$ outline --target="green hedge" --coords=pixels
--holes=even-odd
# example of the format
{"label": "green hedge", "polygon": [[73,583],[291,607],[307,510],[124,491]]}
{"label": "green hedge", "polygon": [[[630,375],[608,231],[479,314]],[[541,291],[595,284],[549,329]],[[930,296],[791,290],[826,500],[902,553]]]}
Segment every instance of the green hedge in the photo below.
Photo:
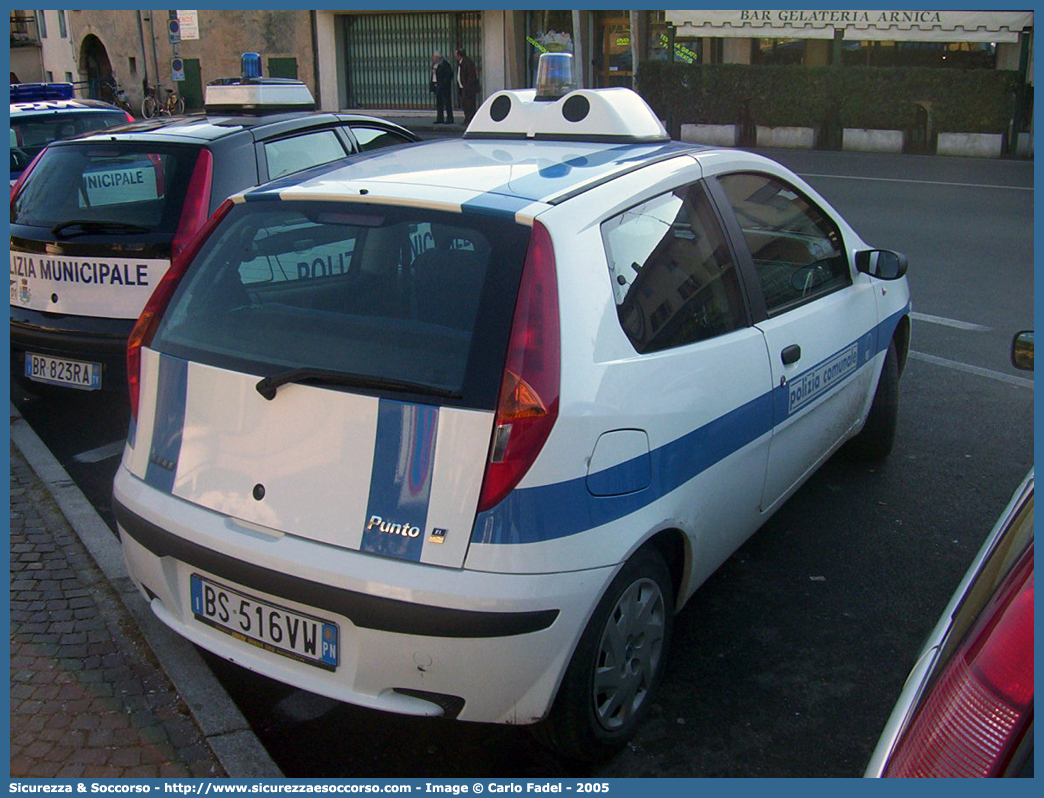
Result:
{"label": "green hedge", "polygon": [[853,128],[906,129],[913,126],[918,103],[930,107],[935,131],[998,133],[1006,132],[1014,107],[1017,73],[1012,71],[923,68],[761,66],[738,64],[695,65],[649,60],[638,65],[638,90],[660,116],[676,123],[730,124],[739,122],[745,101],[755,123],[768,126],[818,126],[829,121]]}

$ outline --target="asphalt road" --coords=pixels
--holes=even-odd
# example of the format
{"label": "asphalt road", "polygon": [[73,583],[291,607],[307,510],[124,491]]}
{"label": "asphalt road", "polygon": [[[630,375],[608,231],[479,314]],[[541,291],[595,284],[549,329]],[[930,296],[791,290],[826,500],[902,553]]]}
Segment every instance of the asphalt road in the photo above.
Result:
{"label": "asphalt road", "polygon": [[[212,665],[280,766],[289,776],[418,777],[860,776],[916,653],[982,541],[1033,460],[1033,376],[1010,368],[1008,352],[1013,332],[1033,327],[1033,164],[924,157],[772,151],[825,195],[870,243],[907,252],[916,314],[911,357],[901,385],[900,434],[889,462],[873,468],[834,457],[703,586],[677,620],[664,688],[649,720],[630,747],[603,767],[578,768],[542,750],[523,729],[397,717],[344,705],[288,688],[215,660]],[[109,494],[127,418],[126,404],[103,397],[31,398],[14,389],[12,399],[110,524]]]}

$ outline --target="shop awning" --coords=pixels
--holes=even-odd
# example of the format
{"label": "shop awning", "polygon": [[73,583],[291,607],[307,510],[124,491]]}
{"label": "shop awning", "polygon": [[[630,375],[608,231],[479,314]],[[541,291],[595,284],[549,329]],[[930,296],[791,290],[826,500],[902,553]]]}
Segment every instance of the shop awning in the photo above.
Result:
{"label": "shop awning", "polygon": [[892,11],[870,10],[738,10],[716,11],[690,10],[666,10],[666,20],[676,28],[678,35],[693,37],[730,37],[832,39],[837,31],[842,31],[845,40],[916,41],[1016,42],[1024,29],[1033,26],[1033,11],[944,11],[922,10]]}

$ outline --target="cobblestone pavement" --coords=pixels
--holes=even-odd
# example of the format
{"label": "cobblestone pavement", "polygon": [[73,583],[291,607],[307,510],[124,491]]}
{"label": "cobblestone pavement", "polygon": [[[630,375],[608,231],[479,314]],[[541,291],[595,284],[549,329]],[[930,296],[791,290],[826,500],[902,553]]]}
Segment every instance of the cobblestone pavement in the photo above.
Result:
{"label": "cobblestone pavement", "polygon": [[159,667],[130,616],[35,473],[12,444],[11,449],[11,612],[11,777],[213,777],[226,775],[165,673]]}

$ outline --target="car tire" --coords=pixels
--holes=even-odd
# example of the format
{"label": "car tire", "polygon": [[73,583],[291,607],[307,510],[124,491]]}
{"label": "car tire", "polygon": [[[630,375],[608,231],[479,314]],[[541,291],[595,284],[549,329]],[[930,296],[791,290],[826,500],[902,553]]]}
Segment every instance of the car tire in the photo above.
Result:
{"label": "car tire", "polygon": [[882,460],[888,457],[893,449],[898,422],[899,390],[899,370],[895,342],[890,341],[885,360],[871,407],[863,428],[845,447],[847,454],[856,459],[865,460]]}
{"label": "car tire", "polygon": [[602,761],[618,752],[632,737],[649,710],[665,669],[673,623],[674,591],[670,575],[662,556],[651,546],[638,551],[620,570],[599,602],[576,648],[549,715],[530,729],[540,742],[568,759],[583,762]]}

